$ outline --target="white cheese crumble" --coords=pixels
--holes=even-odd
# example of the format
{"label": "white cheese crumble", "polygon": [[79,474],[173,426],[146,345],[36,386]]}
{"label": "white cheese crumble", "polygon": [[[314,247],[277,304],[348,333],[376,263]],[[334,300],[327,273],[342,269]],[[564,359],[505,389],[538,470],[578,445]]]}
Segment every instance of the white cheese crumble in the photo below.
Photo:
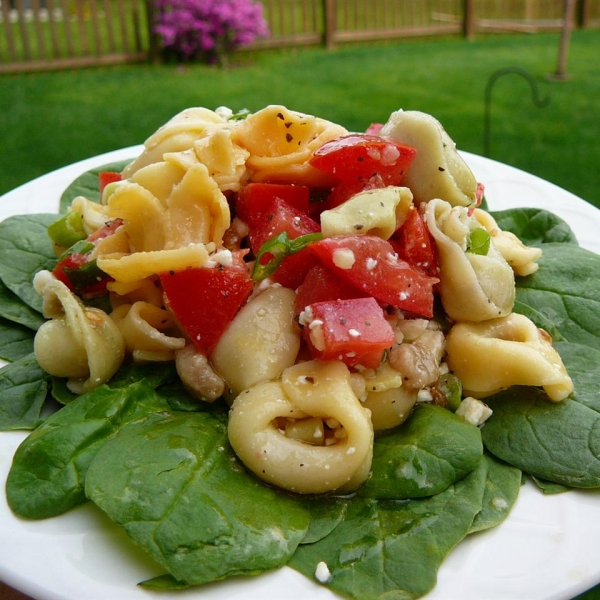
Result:
{"label": "white cheese crumble", "polygon": [[341,269],[347,270],[351,269],[355,262],[355,256],[351,249],[344,248],[334,250],[332,257],[334,265]]}
{"label": "white cheese crumble", "polygon": [[361,333],[357,330],[352,328],[348,330],[348,333],[350,336],[355,338],[360,337]]}
{"label": "white cheese crumble", "polygon": [[366,267],[368,271],[372,271],[377,265],[377,260],[373,258],[368,258],[366,262]]}
{"label": "white cheese crumble", "polygon": [[231,267],[233,264],[233,255],[231,251],[227,249],[223,249],[216,252],[210,256],[208,260],[204,265],[209,268],[213,268],[219,265],[226,267]]}
{"label": "white cheese crumble", "polygon": [[492,410],[486,404],[481,401],[471,397],[464,398],[459,407],[455,412],[455,413],[469,423],[476,426],[482,425],[492,414]]}

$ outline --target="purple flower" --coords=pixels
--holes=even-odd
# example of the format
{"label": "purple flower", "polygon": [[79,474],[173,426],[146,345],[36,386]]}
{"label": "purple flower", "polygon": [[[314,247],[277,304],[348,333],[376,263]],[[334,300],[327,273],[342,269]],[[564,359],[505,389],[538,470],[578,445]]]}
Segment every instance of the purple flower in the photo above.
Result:
{"label": "purple flower", "polygon": [[225,62],[229,54],[238,48],[249,45],[258,37],[263,37],[270,34],[264,17],[262,4],[253,0],[156,0],[159,16],[153,30],[162,37],[164,47],[173,50],[184,59],[202,57],[212,62],[216,61]]}

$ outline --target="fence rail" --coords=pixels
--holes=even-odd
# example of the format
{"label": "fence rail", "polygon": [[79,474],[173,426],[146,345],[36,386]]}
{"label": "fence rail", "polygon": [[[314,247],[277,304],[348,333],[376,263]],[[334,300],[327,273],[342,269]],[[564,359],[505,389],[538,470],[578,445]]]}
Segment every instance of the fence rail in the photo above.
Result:
{"label": "fence rail", "polygon": [[[426,36],[461,34],[468,36],[493,31],[535,32],[561,29],[564,22],[564,0],[262,0],[271,35],[253,44],[253,48],[268,48],[322,44],[329,47],[346,42]],[[154,0],[0,0],[0,73],[6,73],[141,61],[157,58],[161,44],[151,29],[154,18]],[[600,27],[600,0],[576,0],[575,27]]]}

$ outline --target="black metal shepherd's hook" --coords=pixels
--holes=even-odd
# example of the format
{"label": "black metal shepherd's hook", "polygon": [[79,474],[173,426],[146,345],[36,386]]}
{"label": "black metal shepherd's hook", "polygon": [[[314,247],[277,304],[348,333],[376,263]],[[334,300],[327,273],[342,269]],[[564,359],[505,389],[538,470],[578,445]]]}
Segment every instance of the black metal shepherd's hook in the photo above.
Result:
{"label": "black metal shepherd's hook", "polygon": [[539,92],[537,82],[531,74],[524,69],[517,67],[507,67],[498,70],[492,74],[488,80],[485,90],[484,123],[484,156],[489,157],[490,153],[491,106],[491,98],[493,85],[502,76],[510,74],[516,74],[525,78],[530,85],[532,94],[532,100],[535,105],[541,108],[547,106],[550,101],[550,97],[541,98]]}

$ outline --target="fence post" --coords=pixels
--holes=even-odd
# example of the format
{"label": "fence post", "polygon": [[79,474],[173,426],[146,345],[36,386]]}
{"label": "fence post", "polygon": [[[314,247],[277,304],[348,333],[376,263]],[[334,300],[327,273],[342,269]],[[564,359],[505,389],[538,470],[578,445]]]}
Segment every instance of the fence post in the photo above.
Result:
{"label": "fence post", "polygon": [[581,0],[579,4],[579,8],[577,16],[577,24],[579,28],[586,28],[589,26],[590,14],[590,4],[589,0]]}
{"label": "fence post", "polygon": [[337,22],[337,0],[323,0],[324,22],[324,43],[327,49],[332,49],[335,45],[335,37]]}
{"label": "fence post", "polygon": [[465,38],[470,39],[474,36],[476,19],[475,18],[475,4],[474,0],[464,0],[463,5],[464,10],[463,19],[463,34]]}
{"label": "fence post", "polygon": [[159,37],[154,30],[154,27],[156,23],[157,13],[155,0],[145,0],[146,10],[147,15],[148,37],[149,42],[148,55],[149,60],[154,63],[158,62],[160,50],[160,42]]}

